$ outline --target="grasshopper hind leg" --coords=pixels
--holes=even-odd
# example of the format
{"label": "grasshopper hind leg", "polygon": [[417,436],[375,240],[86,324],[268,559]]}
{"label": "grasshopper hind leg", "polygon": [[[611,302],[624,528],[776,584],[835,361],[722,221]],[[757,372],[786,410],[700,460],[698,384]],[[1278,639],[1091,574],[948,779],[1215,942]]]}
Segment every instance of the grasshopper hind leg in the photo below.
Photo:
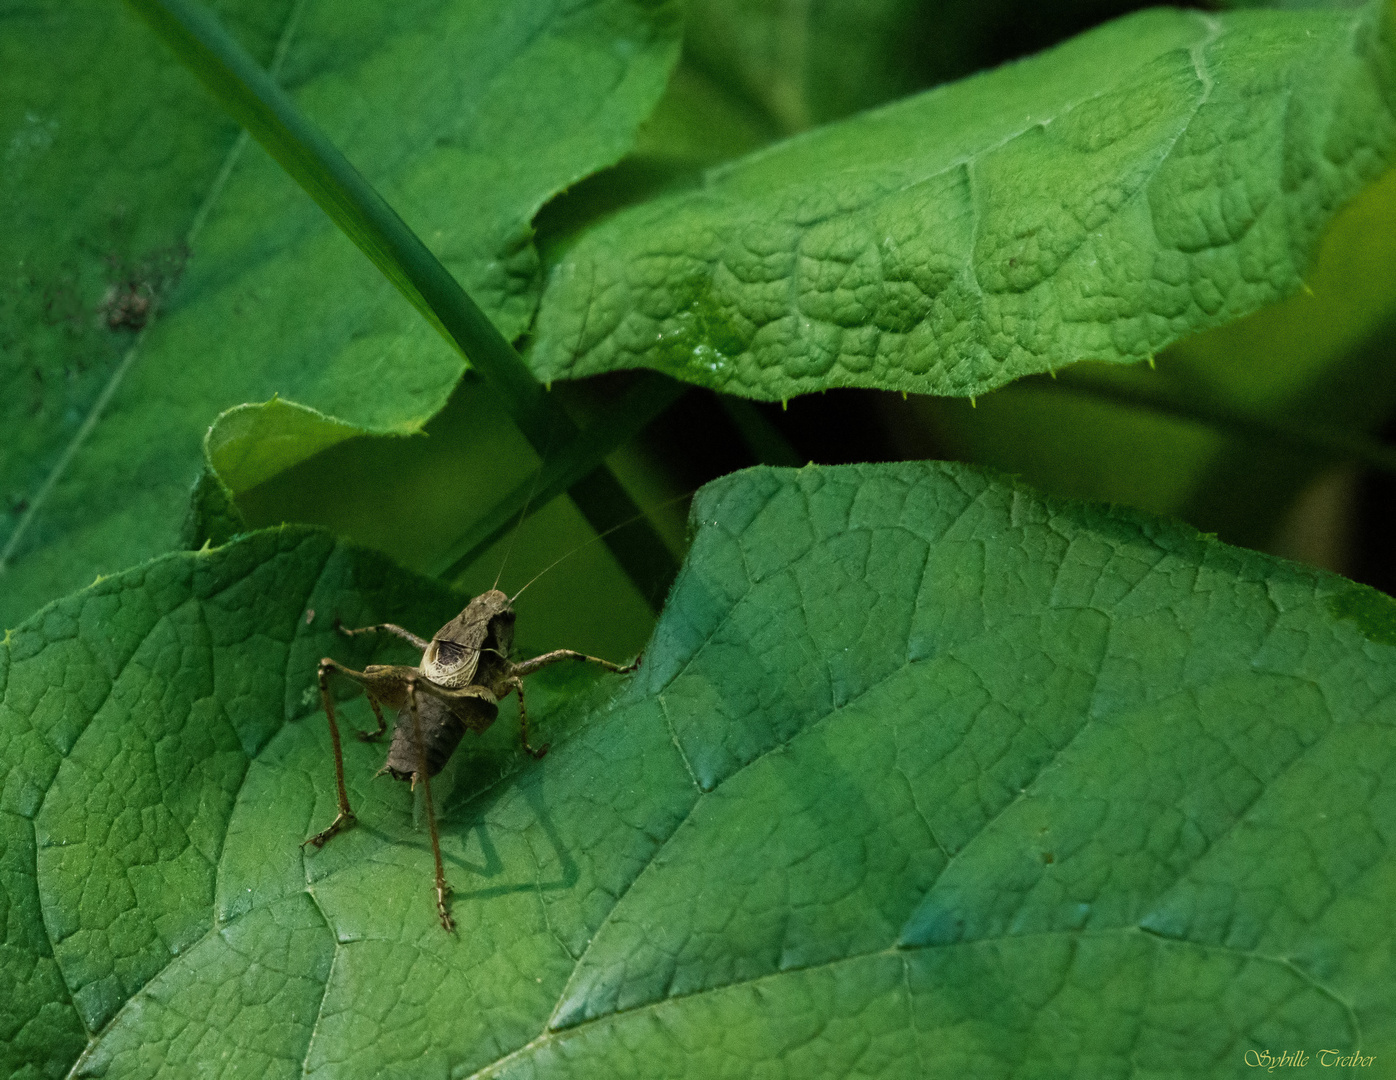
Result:
{"label": "grasshopper hind leg", "polygon": [[413,775],[413,788],[419,779],[423,786],[423,795],[435,868],[435,889],[438,914],[443,930],[454,932],[455,924],[449,912],[449,899],[451,889],[445,878],[430,784],[430,771],[425,744],[423,739],[418,705],[417,682],[416,677],[409,677],[407,684],[408,707],[417,753],[417,768]]}
{"label": "grasshopper hind leg", "polygon": [[415,669],[372,665],[362,672],[353,670],[325,656],[320,662],[317,673],[321,699],[330,731],[335,773],[338,813],[330,826],[303,842],[302,846],[309,845],[320,848],[334,836],[355,824],[357,820],[349,804],[344,770],[343,751],[333,698],[329,685],[330,676],[336,673],[362,685],[380,726],[376,732],[355,732],[361,740],[373,741],[387,729],[380,707],[380,699],[390,702],[401,699],[408,675],[415,674]]}
{"label": "grasshopper hind leg", "polygon": [[318,666],[317,676],[322,702],[330,730],[335,770],[338,805],[338,814],[327,828],[302,842],[302,848],[309,844],[320,849],[330,839],[341,831],[355,824],[357,820],[349,804],[344,774],[342,747],[332,697],[329,691],[329,676],[332,672],[346,670],[330,658],[323,658]]}

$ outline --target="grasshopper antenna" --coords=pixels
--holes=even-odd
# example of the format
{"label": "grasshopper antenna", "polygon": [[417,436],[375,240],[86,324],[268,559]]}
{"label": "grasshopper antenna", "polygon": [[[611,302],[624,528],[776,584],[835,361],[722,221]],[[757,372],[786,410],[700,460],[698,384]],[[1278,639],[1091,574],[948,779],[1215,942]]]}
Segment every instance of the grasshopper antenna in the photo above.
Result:
{"label": "grasshopper antenna", "polygon": [[[617,531],[636,523],[649,515],[647,511],[635,515],[601,532],[583,543],[576,546],[537,573],[518,590],[509,600],[511,605],[529,587],[560,564],[584,549]],[[694,488],[651,506],[650,511],[658,510],[693,496],[700,489]]]}
{"label": "grasshopper antenna", "polygon": [[518,520],[512,533],[507,547],[491,589],[496,590],[512,553],[513,548],[526,517],[533,498],[537,493],[547,462],[547,457],[551,450],[552,436],[550,432],[548,443],[545,446],[544,453],[540,460],[538,468],[535,473],[532,485],[521,510]]}

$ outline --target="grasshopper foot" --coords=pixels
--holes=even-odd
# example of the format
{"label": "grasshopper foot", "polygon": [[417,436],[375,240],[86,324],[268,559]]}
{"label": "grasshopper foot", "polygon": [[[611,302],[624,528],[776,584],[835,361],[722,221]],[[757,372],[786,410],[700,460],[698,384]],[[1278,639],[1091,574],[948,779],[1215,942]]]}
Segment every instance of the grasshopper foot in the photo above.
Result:
{"label": "grasshopper foot", "polygon": [[448,910],[448,902],[452,891],[449,885],[442,882],[435,886],[438,913],[443,929],[449,932],[454,932],[455,924]]}
{"label": "grasshopper foot", "polygon": [[535,760],[543,758],[550,748],[551,743],[545,743],[541,746],[536,748],[525,744],[525,749]]}
{"label": "grasshopper foot", "polygon": [[327,841],[338,833],[355,824],[357,820],[352,812],[347,813],[341,812],[326,829],[302,842],[301,847],[303,848],[307,845],[313,845],[318,849],[323,847]]}

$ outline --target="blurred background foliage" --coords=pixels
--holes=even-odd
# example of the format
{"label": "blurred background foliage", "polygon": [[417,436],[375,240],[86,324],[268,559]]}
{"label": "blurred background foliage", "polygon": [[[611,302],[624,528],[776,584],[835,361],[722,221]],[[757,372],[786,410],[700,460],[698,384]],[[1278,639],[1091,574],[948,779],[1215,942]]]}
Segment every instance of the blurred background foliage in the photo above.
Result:
{"label": "blurred background foliage", "polygon": [[[1394,485],[1389,462],[1359,460],[1331,434],[1387,436],[1396,398],[1396,244],[1396,181],[1388,175],[1344,209],[1330,229],[1304,291],[1284,303],[1168,349],[1151,368],[1080,364],[1052,379],[1034,376],[972,401],[865,391],[832,391],[766,406],[690,387],[661,418],[607,461],[677,555],[684,545],[685,493],[718,475],[758,462],[789,465],[935,458],[968,461],[1019,476],[1047,493],[1127,504],[1182,519],[1225,540],[1334,569],[1390,592],[1396,589],[1388,535]],[[549,203],[534,222],[544,260],[556,260],[582,230],[627,205],[696,183],[704,170],[797,132],[1038,50],[1144,5],[1097,0],[1036,4],[999,0],[690,0],[682,60],[631,156]],[[406,567],[437,573],[453,543],[497,500],[540,468],[538,457],[469,372],[424,436],[353,438],[238,496],[239,507],[252,527],[295,521],[322,524],[391,555]],[[512,591],[565,556],[521,598],[519,632],[524,648],[573,647],[618,658],[642,648],[663,597],[641,595],[566,498],[559,498],[502,539],[457,580],[472,591],[487,588],[502,571],[501,586]],[[631,375],[620,374],[551,389],[581,422],[623,391]],[[1213,3],[1202,8],[1322,5]]]}

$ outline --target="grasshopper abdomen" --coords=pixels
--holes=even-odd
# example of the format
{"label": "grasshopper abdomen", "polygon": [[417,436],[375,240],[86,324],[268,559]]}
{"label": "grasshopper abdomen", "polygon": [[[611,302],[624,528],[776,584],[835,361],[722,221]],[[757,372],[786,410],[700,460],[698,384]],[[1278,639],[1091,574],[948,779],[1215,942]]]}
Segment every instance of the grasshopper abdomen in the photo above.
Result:
{"label": "grasshopper abdomen", "polygon": [[[482,732],[493,723],[498,713],[498,704],[481,699],[449,704],[424,694],[418,696],[418,711],[427,777],[435,777],[453,755],[467,731]],[[386,773],[399,780],[410,781],[421,766],[408,707],[404,706],[399,712],[388,754],[380,773]]]}

